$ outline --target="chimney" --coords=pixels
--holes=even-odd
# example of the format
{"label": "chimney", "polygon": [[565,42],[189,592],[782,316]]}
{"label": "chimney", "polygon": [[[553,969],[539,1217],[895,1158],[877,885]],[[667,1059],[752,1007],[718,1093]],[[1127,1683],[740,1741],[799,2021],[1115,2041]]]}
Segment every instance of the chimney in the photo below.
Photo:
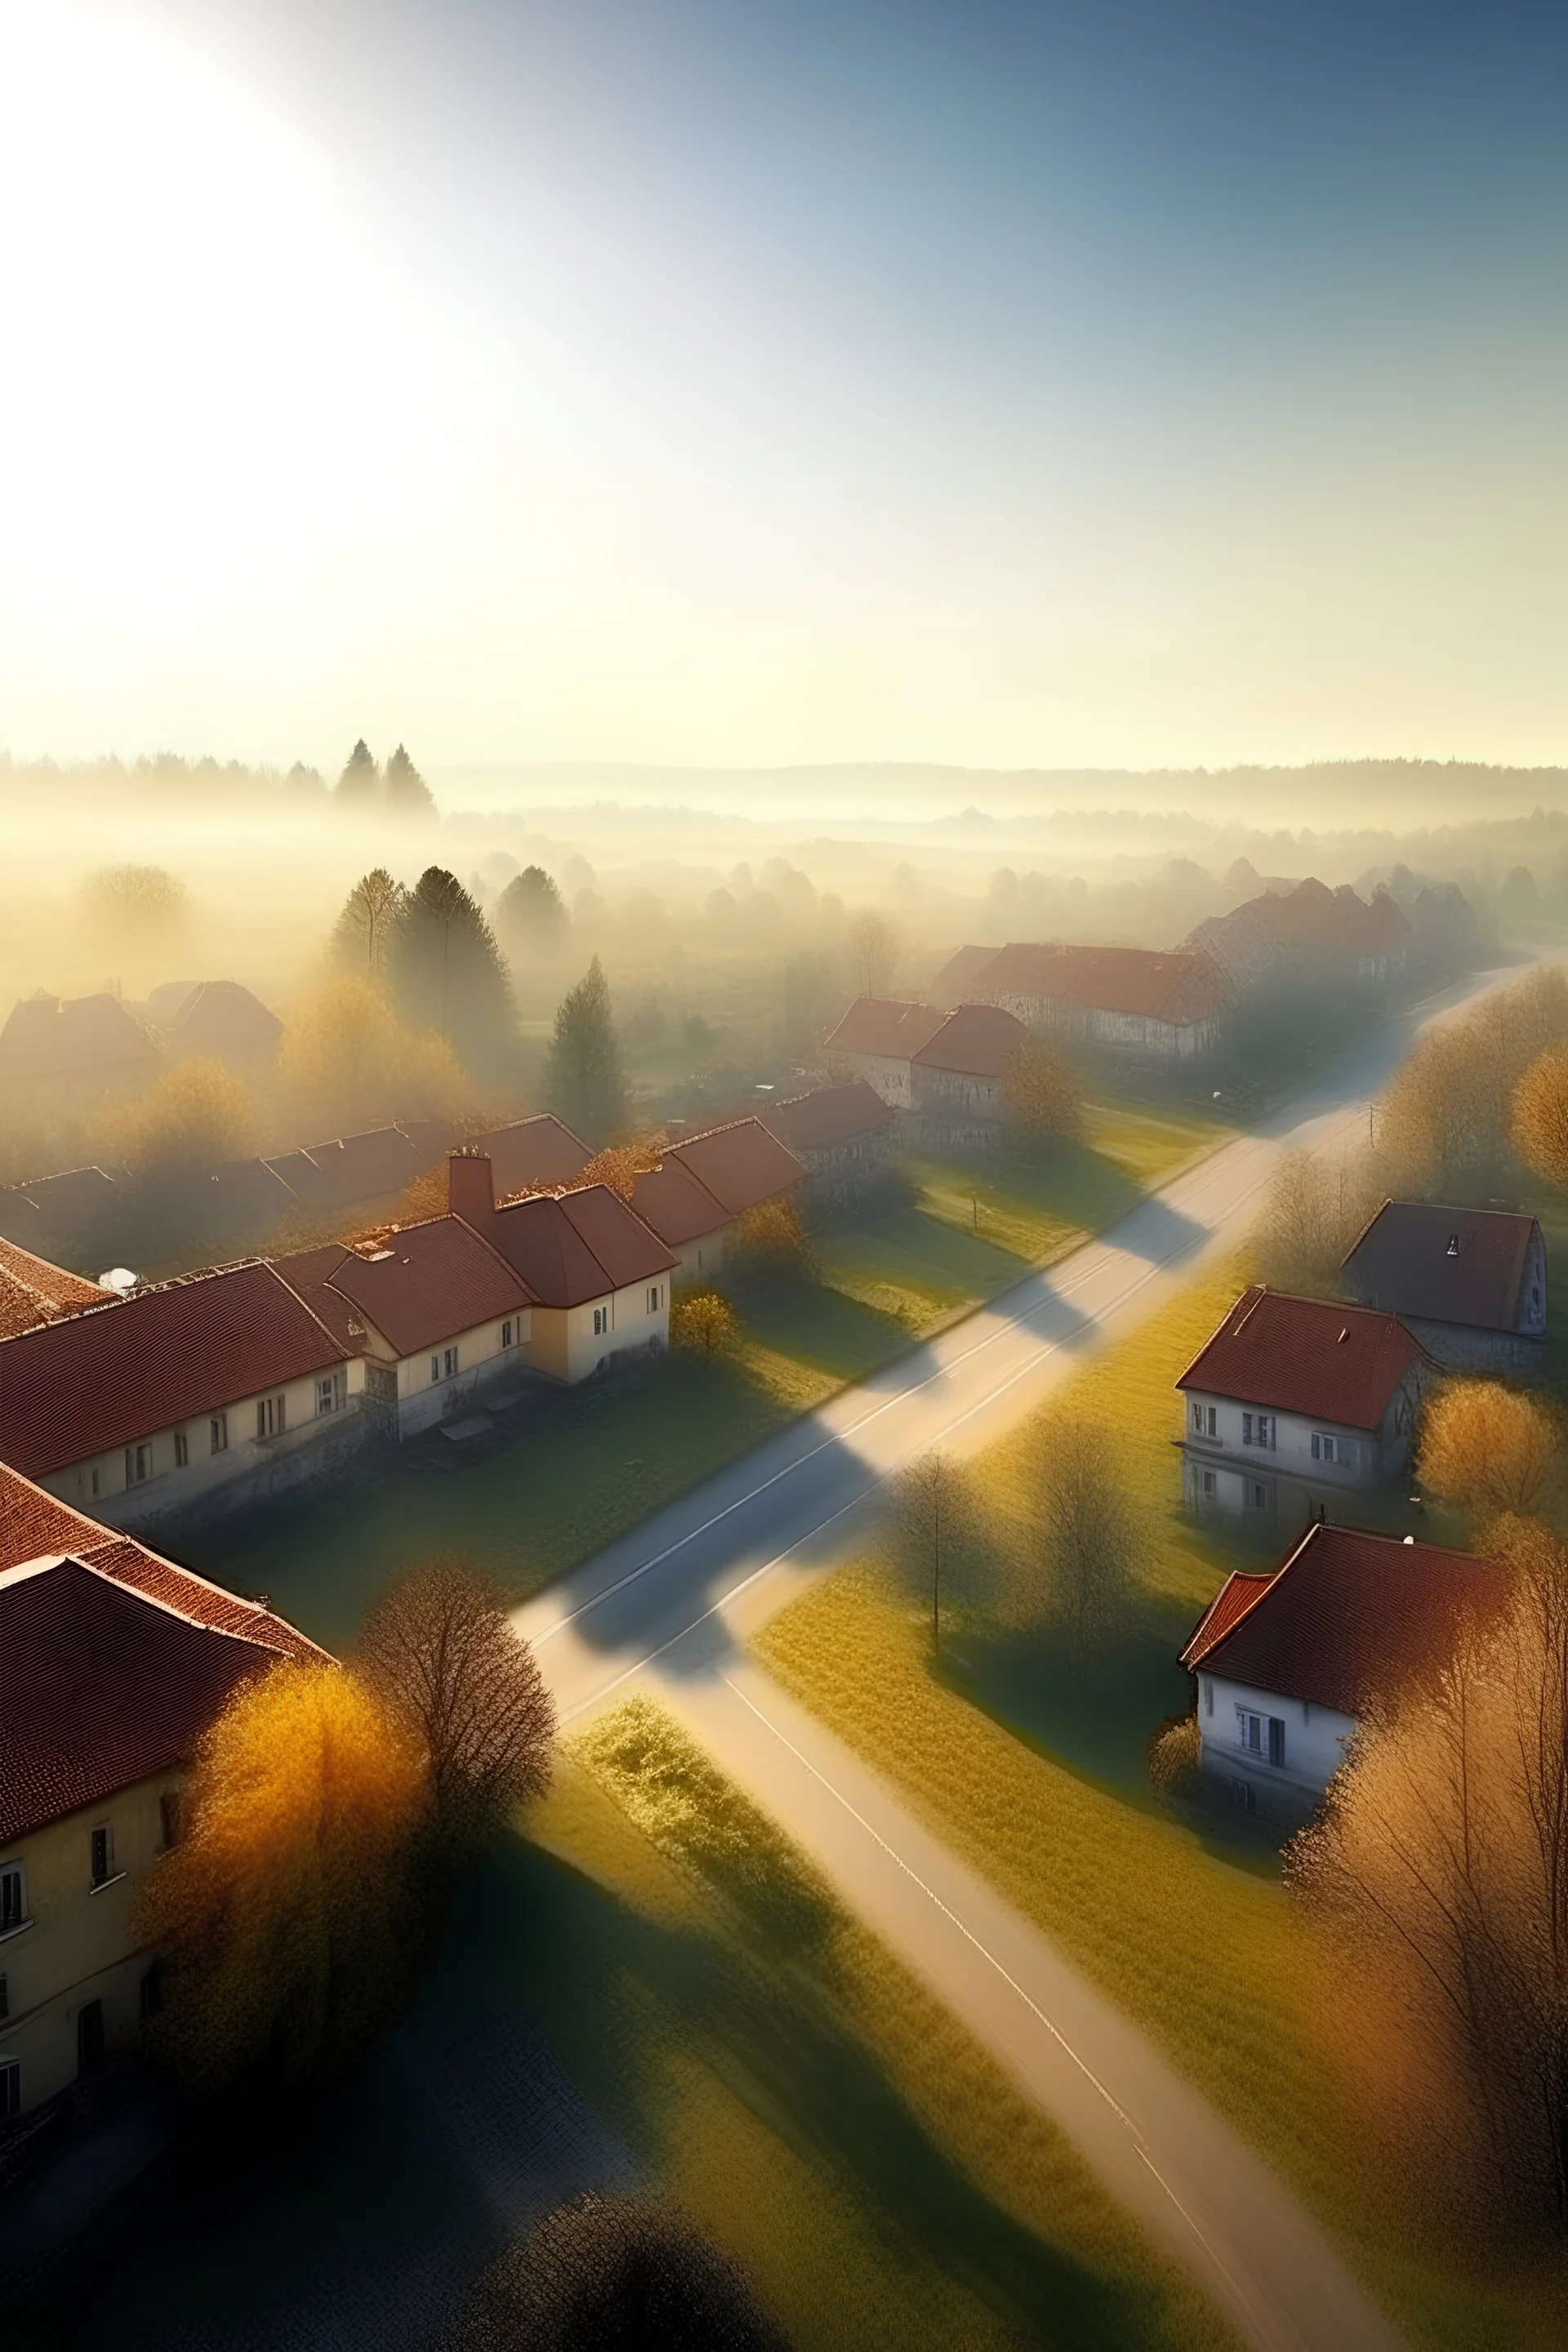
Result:
{"label": "chimney", "polygon": [[487,1154],[466,1152],[454,1152],[448,1156],[448,1210],[482,1232],[495,1213],[491,1161]]}

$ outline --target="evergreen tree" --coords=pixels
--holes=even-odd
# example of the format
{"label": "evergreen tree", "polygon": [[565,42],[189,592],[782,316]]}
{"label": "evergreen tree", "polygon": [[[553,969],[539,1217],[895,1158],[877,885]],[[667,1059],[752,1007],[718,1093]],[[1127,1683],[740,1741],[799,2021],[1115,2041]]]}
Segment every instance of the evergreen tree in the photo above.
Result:
{"label": "evergreen tree", "polygon": [[381,778],[374,758],[363,739],[360,739],[354,745],[336,786],[336,797],[346,804],[368,806],[380,802],[382,789]]}
{"label": "evergreen tree", "polygon": [[571,919],[557,885],[546,870],[536,865],[528,866],[507,885],[496,907],[497,930],[509,953],[520,960],[544,960],[559,951],[565,944]]}
{"label": "evergreen tree", "polygon": [[483,912],[452,873],[433,866],[426,869],[401,908],[392,943],[390,971],[395,1001],[403,1024],[414,1030],[432,1029],[448,1042],[465,1066],[475,1071],[492,1064],[511,1032],[512,1003],[508,969]]}
{"label": "evergreen tree", "polygon": [[386,803],[390,813],[396,815],[412,816],[436,814],[436,803],[428,786],[400,742],[387,761],[384,780]]}
{"label": "evergreen tree", "polygon": [[601,962],[595,955],[584,978],[569,992],[556,1011],[553,1038],[545,1069],[545,1097],[551,1108],[579,1134],[596,1146],[611,1142],[624,1130],[627,1113],[626,1085],[612,1020],[610,993]]}

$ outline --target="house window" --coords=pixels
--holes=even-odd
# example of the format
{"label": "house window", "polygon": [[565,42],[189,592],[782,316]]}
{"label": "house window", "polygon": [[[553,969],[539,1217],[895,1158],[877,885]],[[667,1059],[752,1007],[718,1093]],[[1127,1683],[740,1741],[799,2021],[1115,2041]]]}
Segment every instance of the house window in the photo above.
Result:
{"label": "house window", "polygon": [[125,1483],[128,1487],[146,1482],[152,1474],[153,1449],[151,1444],[127,1447],[125,1451]]}
{"label": "house window", "polygon": [[1205,1469],[1200,1474],[1202,1496],[1205,1500],[1214,1500],[1217,1491],[1217,1474],[1212,1470]]}
{"label": "house window", "polygon": [[187,1433],[182,1431],[174,1433],[174,1463],[177,1469],[188,1466],[189,1452]]}
{"label": "house window", "polygon": [[596,1337],[606,1334],[610,1328],[609,1310],[607,1307],[596,1307],[594,1310],[594,1332]]}
{"label": "house window", "polygon": [[1262,1510],[1267,1507],[1268,1493],[1266,1486],[1260,1482],[1251,1481],[1249,1485],[1249,1493],[1252,1507],[1257,1510]]}
{"label": "house window", "polygon": [[110,1825],[100,1825],[90,1831],[90,1874],[92,1886],[97,1887],[105,1885],[113,1874],[113,1848],[112,1832]]}
{"label": "house window", "polygon": [[648,1287],[647,1312],[651,1315],[659,1312],[661,1302],[661,1286],[655,1285]]}
{"label": "house window", "polygon": [[1277,1417],[1271,1414],[1244,1412],[1242,1417],[1243,1444],[1273,1451],[1277,1441]]}
{"label": "house window", "polygon": [[438,1383],[440,1377],[440,1359],[438,1353],[433,1353],[430,1359],[430,1381],[432,1384]]}
{"label": "house window", "polygon": [[12,2059],[0,2059],[0,2122],[16,2116],[20,2111],[20,2065],[18,2061]]}
{"label": "house window", "polygon": [[265,1440],[284,1433],[286,1427],[286,1397],[282,1393],[275,1396],[258,1400],[257,1407],[257,1436],[258,1440]]}
{"label": "house window", "polygon": [[443,1376],[448,1380],[454,1378],[458,1373],[459,1362],[459,1353],[458,1346],[450,1346],[444,1350],[443,1360]]}
{"label": "house window", "polygon": [[512,1346],[514,1326],[512,1320],[509,1319],[503,1321],[501,1326],[500,1343],[502,1349],[509,1349]]}
{"label": "house window", "polygon": [[1311,1447],[1312,1458],[1353,1470],[1358,1466],[1359,1449],[1355,1442],[1341,1436],[1317,1432],[1312,1433]]}
{"label": "house window", "polygon": [[1215,1406],[1194,1402],[1192,1407],[1192,1426],[1194,1434],[1213,1438],[1217,1436],[1217,1411]]}
{"label": "house window", "polygon": [[1285,1759],[1285,1725],[1282,1719],[1267,1717],[1238,1706],[1237,1710],[1238,1743],[1248,1754],[1277,1767],[1283,1766]]}
{"label": "house window", "polygon": [[169,1790],[162,1793],[159,1800],[163,1843],[165,1850],[177,1843],[180,1823],[180,1799],[177,1791]]}
{"label": "house window", "polygon": [[0,1935],[11,1932],[26,1924],[26,1890],[23,1864],[15,1864],[0,1867]]}
{"label": "house window", "polygon": [[337,1371],[319,1380],[317,1385],[316,1408],[318,1415],[329,1414],[342,1409],[346,1396],[345,1375],[341,1371]]}
{"label": "house window", "polygon": [[90,1490],[92,1496],[96,1497],[100,1495],[100,1471],[95,1467],[90,1473]]}

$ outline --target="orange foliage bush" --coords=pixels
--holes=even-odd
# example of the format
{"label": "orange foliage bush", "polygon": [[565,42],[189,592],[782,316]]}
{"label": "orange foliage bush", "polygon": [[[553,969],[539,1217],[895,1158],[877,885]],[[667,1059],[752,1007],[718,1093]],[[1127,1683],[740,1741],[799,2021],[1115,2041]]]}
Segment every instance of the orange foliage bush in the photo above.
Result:
{"label": "orange foliage bush", "polygon": [[428,1815],[426,1776],[419,1742],[355,1677],[328,1662],[281,1664],[233,1696],[205,1740],[186,1799],[186,1832],[145,1882],[141,1926],[164,1962],[167,1987],[158,2037],[177,2071],[207,2091],[263,2066],[281,2079],[322,2076],[352,2063],[396,2015],[424,1948],[416,1906],[415,1863]]}
{"label": "orange foliage bush", "polygon": [[1472,1380],[1450,1381],[1425,1408],[1417,1459],[1417,1477],[1434,1495],[1480,1519],[1530,1512],[1553,1476],[1559,1433],[1553,1415],[1538,1400],[1495,1381]]}

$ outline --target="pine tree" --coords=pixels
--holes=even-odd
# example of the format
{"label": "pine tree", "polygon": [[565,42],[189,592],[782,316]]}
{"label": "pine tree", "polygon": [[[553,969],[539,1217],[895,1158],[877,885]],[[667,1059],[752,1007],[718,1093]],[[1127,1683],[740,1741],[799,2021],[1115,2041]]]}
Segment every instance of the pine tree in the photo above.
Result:
{"label": "pine tree", "polygon": [[496,927],[507,950],[520,960],[542,960],[556,953],[565,943],[571,919],[557,885],[546,870],[537,865],[528,866],[509,883],[496,908]]}
{"label": "pine tree", "polygon": [[610,992],[599,958],[595,955],[584,978],[567,993],[556,1012],[553,1038],[545,1069],[545,1097],[550,1108],[577,1132],[597,1146],[611,1142],[624,1131],[627,1112],[626,1085],[612,1020]]}
{"label": "pine tree", "polygon": [[512,1006],[508,970],[482,910],[450,872],[433,866],[426,870],[400,912],[392,946],[390,970],[395,1001],[403,1024],[413,1030],[433,1030],[448,1042],[465,1066],[474,1071],[492,1063],[511,1032]]}
{"label": "pine tree", "polygon": [[384,780],[386,804],[391,814],[403,816],[415,816],[436,814],[436,802],[428,785],[400,742],[387,761]]}
{"label": "pine tree", "polygon": [[382,781],[374,758],[363,738],[355,743],[336,786],[336,797],[346,804],[367,806],[379,803],[382,793]]}

